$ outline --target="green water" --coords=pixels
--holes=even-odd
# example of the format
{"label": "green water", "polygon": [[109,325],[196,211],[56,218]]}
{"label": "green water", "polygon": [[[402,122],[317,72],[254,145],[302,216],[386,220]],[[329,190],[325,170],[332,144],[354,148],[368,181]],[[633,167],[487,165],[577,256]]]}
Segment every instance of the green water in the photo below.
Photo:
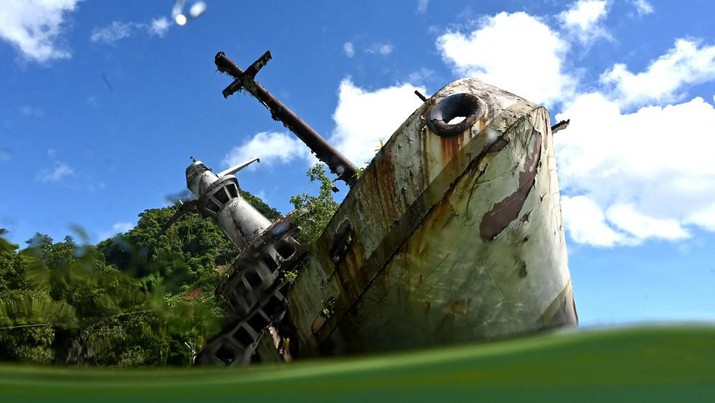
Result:
{"label": "green water", "polygon": [[114,401],[164,401],[171,402],[232,401],[434,401],[579,402],[647,401],[652,402],[715,401],[715,326],[699,325],[669,325],[565,332],[482,345],[467,345],[358,358],[345,358],[293,363],[289,365],[266,365],[235,369],[143,369],[117,370],[92,368],[86,369],[0,365],[0,402],[69,401],[75,402]]}

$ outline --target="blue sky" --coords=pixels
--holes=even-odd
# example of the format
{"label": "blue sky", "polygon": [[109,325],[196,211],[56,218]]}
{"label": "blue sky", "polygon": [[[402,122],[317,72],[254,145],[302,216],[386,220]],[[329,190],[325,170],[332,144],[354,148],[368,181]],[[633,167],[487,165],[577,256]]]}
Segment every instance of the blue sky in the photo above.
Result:
{"label": "blue sky", "polygon": [[[715,133],[715,26],[709,21],[715,7],[710,0],[693,0],[685,3],[652,0],[500,1],[417,0],[393,1],[188,1],[182,6],[170,1],[5,0],[0,11],[0,164],[0,225],[20,245],[38,231],[59,239],[82,227],[92,243],[132,227],[143,209],[167,206],[172,196],[185,192],[184,170],[192,155],[218,170],[255,156],[263,162],[238,174],[241,185],[286,213],[290,195],[316,189],[304,176],[312,160],[306,149],[254,100],[237,94],[225,101],[220,92],[231,80],[216,72],[212,58],[220,49],[244,68],[268,49],[274,58],[256,78],[359,165],[369,161],[378,145],[419,105],[414,89],[430,94],[457,77],[471,75],[549,107],[553,120],[571,118],[571,127],[555,135],[562,202],[575,295],[582,324],[593,325],[647,321],[715,320]],[[176,23],[177,13],[190,17],[184,26]]]}

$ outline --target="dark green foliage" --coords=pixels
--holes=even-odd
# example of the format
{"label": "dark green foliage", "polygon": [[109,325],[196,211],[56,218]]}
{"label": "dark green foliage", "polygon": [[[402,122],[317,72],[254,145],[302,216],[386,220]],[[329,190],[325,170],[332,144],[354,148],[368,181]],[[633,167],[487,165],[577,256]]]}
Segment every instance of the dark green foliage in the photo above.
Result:
{"label": "dark green foliage", "polygon": [[[138,278],[128,275],[133,269],[127,266],[124,273],[105,261],[105,255],[95,246],[77,246],[69,236],[62,242],[55,243],[45,235],[38,234],[30,242],[28,249],[16,252],[17,247],[0,238],[0,360],[84,365],[137,366],[174,364],[187,365],[191,363],[192,351],[187,345],[199,347],[220,328],[221,318],[214,304],[212,292],[204,292],[197,283],[205,282],[205,288],[210,288],[207,280],[199,275],[194,283],[184,282],[178,291],[166,286],[158,263],[144,261],[141,267],[154,269],[148,276],[156,276],[152,293],[145,286],[145,278]],[[212,259],[202,259],[203,265],[213,265]],[[142,258],[139,254],[132,256],[139,263]],[[134,235],[141,238],[144,234],[139,230]],[[183,292],[184,287],[193,292]],[[106,241],[104,247],[112,247]],[[123,256],[120,252],[113,256]]]}
{"label": "dark green foliage", "polygon": [[[220,273],[236,255],[235,249],[216,225],[194,213],[189,213],[162,234],[164,225],[176,211],[176,206],[142,211],[137,226],[126,233],[103,241],[95,246],[79,245],[69,236],[59,243],[46,235],[37,233],[22,251],[2,237],[7,232],[0,228],[0,360],[39,363],[118,366],[190,365],[194,350],[199,350],[208,339],[221,329],[222,314],[215,301],[214,288]],[[281,215],[250,193],[242,192],[243,196],[268,218],[275,219]],[[75,229],[81,239],[86,237],[82,231]]]}
{"label": "dark green foliage", "polygon": [[147,210],[140,214],[140,219],[136,227],[125,234],[99,243],[97,247],[104,255],[109,263],[121,271],[130,273],[140,279],[147,290],[153,290],[157,287],[164,287],[166,292],[173,294],[187,291],[198,287],[206,291],[212,291],[217,277],[217,268],[228,263],[235,255],[235,249],[217,226],[208,220],[202,219],[196,212],[190,212],[161,234],[162,228],[174,213],[175,207]]}
{"label": "dark green foliage", "polygon": [[334,186],[326,174],[324,165],[319,164],[310,168],[307,172],[307,174],[311,181],[317,181],[321,184],[318,196],[313,196],[306,193],[298,195],[292,196],[290,200],[296,209],[301,209],[305,212],[299,216],[295,222],[301,231],[298,239],[305,244],[309,244],[318,238],[322,233],[339,206],[332,196]]}
{"label": "dark green foliage", "polygon": [[54,346],[56,333],[55,327],[71,328],[76,326],[77,319],[74,308],[65,302],[53,300],[47,293],[41,291],[27,290],[14,290],[5,294],[0,302],[0,325],[3,329],[0,333],[0,359],[36,363],[52,363],[55,358],[55,351]]}
{"label": "dark green foliage", "polygon": [[16,254],[17,245],[12,244],[5,240],[0,232],[0,300],[4,294],[11,290],[24,289],[27,287],[27,275],[26,277],[27,263]]}
{"label": "dark green foliage", "polygon": [[[221,330],[223,315],[214,297],[214,289],[219,277],[236,256],[236,250],[217,226],[194,212],[187,214],[162,233],[163,227],[176,211],[176,206],[142,211],[137,226],[128,232],[93,245],[78,245],[71,236],[58,243],[46,235],[37,233],[22,250],[4,239],[5,230],[0,228],[0,360],[47,364],[128,366],[190,365],[195,350],[201,350],[206,340]],[[321,166],[309,171],[312,180],[321,180],[321,194],[317,197],[303,195],[295,197],[294,204],[306,208],[305,227],[312,233],[319,233],[337,206],[329,192],[332,187]],[[250,193],[242,192],[243,196],[263,214],[274,221],[281,214]],[[75,229],[80,239],[87,239],[82,231]]]}

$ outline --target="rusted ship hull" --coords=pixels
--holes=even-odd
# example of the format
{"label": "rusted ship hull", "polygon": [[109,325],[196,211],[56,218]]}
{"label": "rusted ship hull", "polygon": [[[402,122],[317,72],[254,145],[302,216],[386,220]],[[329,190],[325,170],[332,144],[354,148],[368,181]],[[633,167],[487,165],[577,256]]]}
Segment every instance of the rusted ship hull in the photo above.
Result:
{"label": "rusted ship hull", "polygon": [[[309,258],[287,296],[287,306],[297,333],[301,356],[379,351],[514,336],[577,323],[560,210],[559,191],[549,115],[544,108],[474,79],[462,79],[445,86],[412,114],[383,147],[353,187],[319,240],[309,247]],[[429,125],[432,110],[453,94],[470,94],[480,101],[473,109],[476,119],[470,125]]]}
{"label": "rusted ship hull", "polygon": [[[240,231],[243,242],[235,242],[240,255],[216,291],[228,306],[229,321],[220,334],[213,338],[196,358],[196,364],[239,365],[257,361],[288,360],[299,357],[383,351],[516,336],[577,323],[560,210],[559,191],[549,115],[545,108],[475,79],[462,79],[449,84],[424,102],[393,135],[359,176],[354,165],[255,81],[252,76],[271,58],[268,51],[244,72],[220,51],[215,60],[219,70],[234,76],[234,82],[222,92],[225,97],[242,88],[251,93],[315,152],[351,189],[319,239],[308,246],[297,243],[290,214],[259,233]],[[221,212],[241,203],[236,192],[221,192],[223,182],[239,184],[233,179],[206,173],[211,184],[203,194],[192,181],[194,169],[210,170],[195,160],[186,172],[190,190],[197,187],[199,201],[210,199]],[[250,224],[236,226],[252,228],[264,221],[243,216]],[[294,284],[287,282],[284,273],[299,270]]]}

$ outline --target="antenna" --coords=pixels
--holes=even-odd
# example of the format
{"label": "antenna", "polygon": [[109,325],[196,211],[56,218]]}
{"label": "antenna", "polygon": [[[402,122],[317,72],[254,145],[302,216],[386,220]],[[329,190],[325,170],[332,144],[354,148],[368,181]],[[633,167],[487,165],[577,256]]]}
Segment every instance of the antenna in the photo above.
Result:
{"label": "antenna", "polygon": [[215,63],[219,71],[234,77],[234,81],[221,92],[225,98],[238,91],[245,90],[259,100],[271,113],[271,117],[275,120],[280,121],[311,149],[318,159],[327,164],[331,171],[351,187],[356,181],[355,175],[357,168],[345,156],[332,146],[318,133],[281,102],[254,80],[256,74],[272,57],[270,51],[267,51],[244,72],[222,52],[218,52],[215,57]]}

